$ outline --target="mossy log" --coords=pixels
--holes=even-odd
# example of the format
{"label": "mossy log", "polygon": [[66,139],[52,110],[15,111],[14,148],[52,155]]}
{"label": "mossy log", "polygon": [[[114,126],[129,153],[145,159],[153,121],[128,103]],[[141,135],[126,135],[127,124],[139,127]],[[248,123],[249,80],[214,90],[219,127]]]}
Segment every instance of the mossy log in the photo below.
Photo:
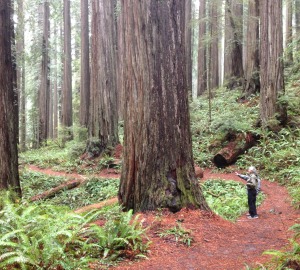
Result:
{"label": "mossy log", "polygon": [[247,134],[238,134],[235,136],[231,136],[231,141],[214,156],[213,161],[216,166],[220,168],[223,168],[232,164],[237,160],[240,155],[245,153],[246,149],[247,150],[256,144],[257,140],[257,139],[254,135],[250,133],[245,133]]}

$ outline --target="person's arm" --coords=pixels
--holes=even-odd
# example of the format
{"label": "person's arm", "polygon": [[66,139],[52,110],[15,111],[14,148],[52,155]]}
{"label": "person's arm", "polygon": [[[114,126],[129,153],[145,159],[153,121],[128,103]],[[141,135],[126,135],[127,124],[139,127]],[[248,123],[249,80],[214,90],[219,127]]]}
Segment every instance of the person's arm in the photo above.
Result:
{"label": "person's arm", "polygon": [[250,177],[247,175],[240,174],[236,172],[235,173],[236,175],[242,179],[246,181],[249,180]]}

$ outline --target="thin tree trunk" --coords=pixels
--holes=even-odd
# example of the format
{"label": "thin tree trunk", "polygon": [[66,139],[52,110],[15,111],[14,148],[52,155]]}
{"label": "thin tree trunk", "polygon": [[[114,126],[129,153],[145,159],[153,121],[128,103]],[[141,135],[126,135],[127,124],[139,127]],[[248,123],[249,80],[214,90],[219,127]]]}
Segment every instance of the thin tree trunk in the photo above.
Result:
{"label": "thin tree trunk", "polygon": [[126,210],[143,211],[166,207],[173,211],[177,211],[184,207],[195,207],[203,209],[208,209],[199,185],[195,177],[193,162],[189,112],[188,107],[188,94],[186,81],[184,25],[184,14],[185,2],[180,0],[150,1],[122,0],[122,14],[125,38],[123,56],[124,66],[125,100],[127,107],[124,118],[124,143],[123,162],[119,192],[119,200]]}
{"label": "thin tree trunk", "polygon": [[191,25],[192,15],[192,1],[190,0],[185,0],[186,7],[185,8],[185,43],[187,62],[186,66],[187,80],[187,85],[189,93],[189,96],[192,97],[192,29]]}
{"label": "thin tree trunk", "polygon": [[38,145],[40,145],[46,141],[49,136],[49,107],[50,91],[49,68],[49,46],[50,24],[49,17],[50,15],[49,2],[45,1],[43,5],[43,27],[42,44],[41,42],[42,50],[42,58],[40,78],[40,83],[38,96],[39,112],[39,128]]}
{"label": "thin tree trunk", "polygon": [[210,57],[209,82],[209,87],[210,89],[214,89],[219,87],[219,8],[218,6],[219,4],[217,0],[213,0],[209,2],[210,12],[210,39],[211,37],[210,44]]}
{"label": "thin tree trunk", "polygon": [[287,53],[286,54],[286,60],[288,64],[292,64],[293,60],[293,52],[292,48],[289,48],[289,43],[290,45],[293,41],[293,28],[292,24],[293,16],[293,0],[286,0],[286,22],[285,41],[285,49]]}
{"label": "thin tree trunk", "polygon": [[25,46],[24,41],[24,19],[23,0],[17,0],[17,10],[18,22],[16,31],[16,35],[17,39],[16,38],[17,60],[17,86],[19,98],[18,100],[19,106],[19,121],[20,125],[19,134],[19,143],[21,152],[26,150],[26,117],[25,113],[26,109],[26,105],[25,82],[25,54],[24,50]]}
{"label": "thin tree trunk", "polygon": [[[62,95],[62,125],[65,129],[72,126],[72,79],[71,56],[71,31],[70,8],[70,0],[64,0],[64,62],[63,60],[64,66],[63,86]],[[69,129],[67,134],[71,135]],[[64,139],[70,139],[70,137]]]}
{"label": "thin tree trunk", "polygon": [[80,125],[87,128],[89,119],[90,95],[90,76],[89,55],[89,20],[88,13],[89,15],[88,6],[88,0],[81,0],[81,69],[80,102]]}
{"label": "thin tree trunk", "polygon": [[207,89],[207,45],[206,36],[207,32],[206,29],[207,25],[206,20],[207,20],[206,13],[206,0],[200,0],[199,15],[199,28],[198,59],[198,77],[197,96],[198,96],[202,95]]}

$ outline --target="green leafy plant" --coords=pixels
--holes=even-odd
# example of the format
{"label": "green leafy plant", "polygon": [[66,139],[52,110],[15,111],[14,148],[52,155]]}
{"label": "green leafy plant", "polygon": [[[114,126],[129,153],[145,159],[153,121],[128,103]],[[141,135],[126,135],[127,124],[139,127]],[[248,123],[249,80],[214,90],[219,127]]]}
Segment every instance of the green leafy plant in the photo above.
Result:
{"label": "green leafy plant", "polygon": [[170,238],[170,236],[177,242],[183,243],[184,244],[188,246],[191,246],[193,239],[191,235],[191,232],[183,228],[184,227],[180,224],[176,224],[175,226],[169,229],[159,232],[158,235],[163,238]]}
{"label": "green leafy plant", "polygon": [[[218,179],[210,179],[201,184],[202,189],[206,200],[208,204],[212,211],[219,215],[228,220],[235,221],[240,215],[244,213],[248,210],[246,190],[245,185],[238,182],[232,181],[226,181]],[[263,195],[260,193],[257,198],[257,204],[259,205],[263,199]]]}
{"label": "green leafy plant", "polygon": [[[84,215],[80,215],[70,212],[69,208],[44,204],[36,205],[31,205],[17,204],[13,202],[6,195],[1,198],[2,207],[0,210],[0,269],[88,269],[88,263],[98,261],[100,257],[109,260],[115,259],[129,251],[133,253],[133,257],[146,252],[149,242],[144,243],[145,232],[137,216],[134,219],[131,211],[126,213],[122,212],[120,208],[111,208],[109,214],[103,210],[99,210],[90,212]],[[91,222],[100,218],[104,219],[105,223],[104,227],[99,226]]]}

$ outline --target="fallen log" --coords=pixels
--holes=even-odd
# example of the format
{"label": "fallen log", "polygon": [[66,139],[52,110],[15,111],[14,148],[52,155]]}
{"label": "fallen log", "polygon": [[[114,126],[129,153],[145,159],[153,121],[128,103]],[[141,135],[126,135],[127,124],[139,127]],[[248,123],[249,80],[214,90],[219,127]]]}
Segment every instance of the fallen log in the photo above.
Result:
{"label": "fallen log", "polygon": [[94,209],[100,209],[104,207],[105,206],[113,204],[118,202],[118,198],[117,197],[113,197],[115,198],[108,199],[104,201],[94,204],[88,205],[84,207],[77,209],[73,212],[78,213],[82,213],[87,212]]}
{"label": "fallen log", "polygon": [[30,198],[30,200],[31,202],[43,199],[45,199],[53,197],[58,193],[64,190],[67,190],[72,189],[80,185],[84,180],[85,179],[74,179],[76,180],[71,180],[64,183],[58,186],[44,192],[34,196]]}
{"label": "fallen log", "polygon": [[220,168],[223,168],[232,164],[237,160],[240,155],[245,153],[246,149],[247,150],[256,144],[257,140],[256,136],[250,133],[245,133],[247,134],[239,134],[235,136],[231,137],[231,141],[214,156],[213,161],[216,166]]}

